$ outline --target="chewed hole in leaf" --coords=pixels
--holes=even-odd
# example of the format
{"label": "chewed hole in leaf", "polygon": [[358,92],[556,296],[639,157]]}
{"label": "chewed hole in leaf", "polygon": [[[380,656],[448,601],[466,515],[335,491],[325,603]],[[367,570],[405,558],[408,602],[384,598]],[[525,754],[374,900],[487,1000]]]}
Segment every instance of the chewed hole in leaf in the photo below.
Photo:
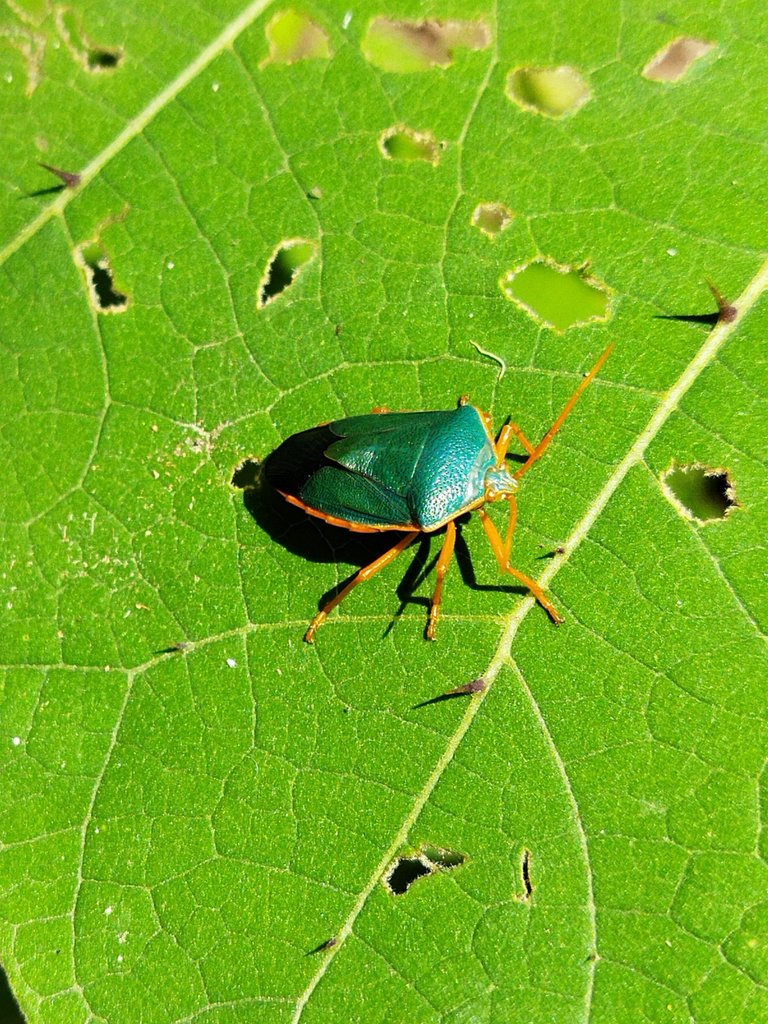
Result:
{"label": "chewed hole in leaf", "polygon": [[403,895],[417,879],[432,873],[431,866],[419,857],[403,857],[395,861],[385,879],[385,883],[393,895]]}
{"label": "chewed hole in leaf", "polygon": [[683,516],[700,523],[708,523],[726,518],[733,508],[739,507],[734,488],[727,469],[709,467],[699,463],[686,465],[672,466],[662,476],[662,486],[667,497]]}
{"label": "chewed hole in leaf", "polygon": [[119,49],[96,48],[88,51],[87,58],[88,69],[92,71],[112,70],[118,66],[122,58],[122,53]]}
{"label": "chewed hole in leaf", "polygon": [[361,44],[363,55],[369,63],[385,71],[397,73],[414,73],[427,71],[435,67],[446,68],[453,62],[455,49],[460,48],[479,50],[487,48],[491,41],[490,28],[482,21],[438,20],[432,19],[416,21],[377,17],[370,22]]}
{"label": "chewed hole in leaf", "polygon": [[391,866],[385,877],[385,885],[395,895],[403,895],[415,881],[428,875],[455,869],[467,861],[466,855],[457,851],[423,843],[415,855],[398,858]]}
{"label": "chewed hole in leaf", "polygon": [[276,249],[268,263],[259,288],[258,307],[263,308],[293,284],[301,271],[316,255],[317,246],[314,241],[296,238],[283,241]]}
{"label": "chewed hole in leaf", "polygon": [[712,50],[716,44],[690,37],[681,37],[666,46],[651,59],[643,70],[643,76],[652,81],[665,82],[677,82],[687,74],[693,64]]}
{"label": "chewed hole in leaf", "polygon": [[231,485],[239,489],[245,489],[254,487],[259,477],[261,464],[258,460],[251,458],[245,458],[236,468],[233,473],[231,480]]}
{"label": "chewed hole in leaf", "polygon": [[520,863],[520,871],[522,887],[522,892],[517,898],[522,902],[529,902],[533,894],[533,887],[531,879],[531,851],[524,847],[522,853]]}
{"label": "chewed hole in leaf", "polygon": [[508,227],[514,217],[514,213],[505,204],[498,202],[490,202],[477,205],[472,216],[472,224],[489,237],[494,238]]}
{"label": "chewed hole in leaf", "polygon": [[275,63],[290,64],[307,59],[329,59],[332,55],[329,37],[325,29],[307,15],[289,9],[278,13],[271,19],[266,28],[266,35],[269,46],[269,55],[262,64]]}
{"label": "chewed hole in leaf", "polygon": [[575,325],[607,320],[610,315],[610,289],[605,283],[586,275],[584,268],[563,266],[549,260],[536,260],[518,269],[509,271],[500,279],[500,287],[506,298],[514,302],[540,323],[561,333]]}
{"label": "chewed hole in leaf", "polygon": [[591,94],[587,83],[578,70],[568,66],[561,66],[552,68],[522,67],[513,70],[508,76],[506,86],[506,93],[511,100],[524,109],[557,119],[575,113],[589,100]]}
{"label": "chewed hole in leaf", "polygon": [[56,24],[60,35],[73,57],[89,72],[96,73],[115,70],[122,61],[125,52],[119,47],[102,45],[93,42],[82,29],[78,15],[66,8],[61,7],[56,10]]}
{"label": "chewed hole in leaf", "polygon": [[115,286],[113,273],[107,253],[98,242],[93,241],[85,244],[76,250],[76,257],[85,274],[92,303],[99,312],[108,313],[120,313],[128,308],[128,297]]}
{"label": "chewed hole in leaf", "polygon": [[440,147],[432,134],[428,132],[418,132],[403,125],[399,125],[386,130],[379,138],[379,147],[384,157],[390,160],[397,160],[409,162],[420,160],[428,162],[435,166],[439,163],[440,155]]}
{"label": "chewed hole in leaf", "polygon": [[449,870],[462,865],[466,862],[467,858],[464,854],[457,851],[429,845],[422,845],[420,848],[421,855],[435,867],[445,870]]}

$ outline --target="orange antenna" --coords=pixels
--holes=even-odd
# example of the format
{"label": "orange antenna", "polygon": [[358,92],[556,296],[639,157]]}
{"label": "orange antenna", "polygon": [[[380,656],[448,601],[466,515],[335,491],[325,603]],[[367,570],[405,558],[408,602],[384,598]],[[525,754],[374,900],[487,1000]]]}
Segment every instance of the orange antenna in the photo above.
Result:
{"label": "orange antenna", "polygon": [[612,342],[606,348],[590,371],[581,382],[570,398],[562,411],[540,443],[531,451],[527,460],[513,475],[516,480],[522,477],[528,470],[545,452],[582,394],[597,374],[612,352],[614,347]]}

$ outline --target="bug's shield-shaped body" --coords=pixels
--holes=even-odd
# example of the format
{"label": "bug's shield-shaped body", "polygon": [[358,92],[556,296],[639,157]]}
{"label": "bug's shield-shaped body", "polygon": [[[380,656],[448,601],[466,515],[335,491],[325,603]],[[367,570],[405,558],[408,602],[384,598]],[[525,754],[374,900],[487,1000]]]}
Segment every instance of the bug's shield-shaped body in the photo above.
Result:
{"label": "bug's shield-shaped body", "polygon": [[500,489],[514,490],[516,485],[505,468],[498,469],[494,444],[484,418],[477,408],[468,404],[446,411],[369,414],[339,420],[290,436],[268,459],[264,469],[271,484],[287,498],[311,513],[348,528],[369,531],[392,529],[431,532],[488,499],[487,488],[494,483]]}

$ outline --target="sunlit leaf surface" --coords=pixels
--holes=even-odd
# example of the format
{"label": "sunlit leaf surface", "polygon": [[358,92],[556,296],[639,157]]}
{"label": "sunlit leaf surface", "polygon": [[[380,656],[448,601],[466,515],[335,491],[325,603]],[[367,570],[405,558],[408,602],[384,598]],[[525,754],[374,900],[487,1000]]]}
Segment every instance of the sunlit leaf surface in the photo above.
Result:
{"label": "sunlit leaf surface", "polygon": [[[637,3],[420,7],[334,4],[75,4],[66,11],[31,0],[14,0],[0,23],[0,102],[5,130],[0,187],[2,550],[0,753],[0,959],[29,1022],[466,1024],[768,1021],[768,842],[765,835],[768,373],[765,286],[766,79],[759,6]],[[436,644],[422,639],[439,537],[416,548],[348,598],[308,647],[301,638],[322,597],[390,543],[310,521],[263,486],[257,465],[289,433],[370,408],[449,409],[462,394],[538,439],[610,340],[616,349],[522,489],[514,563],[544,583],[567,620],[559,629],[499,572],[476,517],[463,525]],[[508,274],[537,261],[602,283],[610,297],[608,316],[555,331],[500,287]],[[672,500],[661,479],[673,465],[724,471],[737,503],[725,518],[694,519]],[[518,68],[573,69],[587,90],[557,118],[509,98],[508,77]],[[652,81],[642,70],[680,36],[712,45],[672,81]],[[401,859],[420,866],[399,896],[386,884]],[[715,324],[708,277],[738,310]],[[383,43],[361,45],[374,18],[395,18]],[[396,137],[429,146],[426,158],[386,144]],[[475,210],[506,211],[491,231]],[[432,699],[480,678],[464,695]]]}

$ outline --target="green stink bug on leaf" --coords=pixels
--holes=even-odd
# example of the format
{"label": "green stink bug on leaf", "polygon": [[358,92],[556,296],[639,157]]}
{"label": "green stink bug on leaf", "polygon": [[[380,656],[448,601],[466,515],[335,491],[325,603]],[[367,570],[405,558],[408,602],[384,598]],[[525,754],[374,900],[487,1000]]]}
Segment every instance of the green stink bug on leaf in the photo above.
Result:
{"label": "green stink bug on leaf", "polygon": [[[556,625],[564,620],[538,584],[509,563],[517,518],[516,494],[519,480],[545,452],[579,398],[611,354],[610,344],[581,382],[539,444],[534,446],[516,423],[505,423],[494,441],[490,416],[462,398],[455,410],[399,413],[377,408],[372,413],[337,420],[291,435],[267,458],[264,468],[267,480],[289,503],[333,525],[357,532],[399,531],[405,535],[380,557],[364,567],[316,614],[304,637],[309,644],[329,613],[360,583],[376,575],[421,535],[445,528],[445,538],[436,567],[437,579],[431,603],[426,637],[435,640],[444,581],[454,551],[458,516],[477,510],[500,568],[524,584]],[[504,499],[511,509],[504,541],[483,506]],[[512,437],[517,437],[528,457],[514,473],[505,464]]]}

